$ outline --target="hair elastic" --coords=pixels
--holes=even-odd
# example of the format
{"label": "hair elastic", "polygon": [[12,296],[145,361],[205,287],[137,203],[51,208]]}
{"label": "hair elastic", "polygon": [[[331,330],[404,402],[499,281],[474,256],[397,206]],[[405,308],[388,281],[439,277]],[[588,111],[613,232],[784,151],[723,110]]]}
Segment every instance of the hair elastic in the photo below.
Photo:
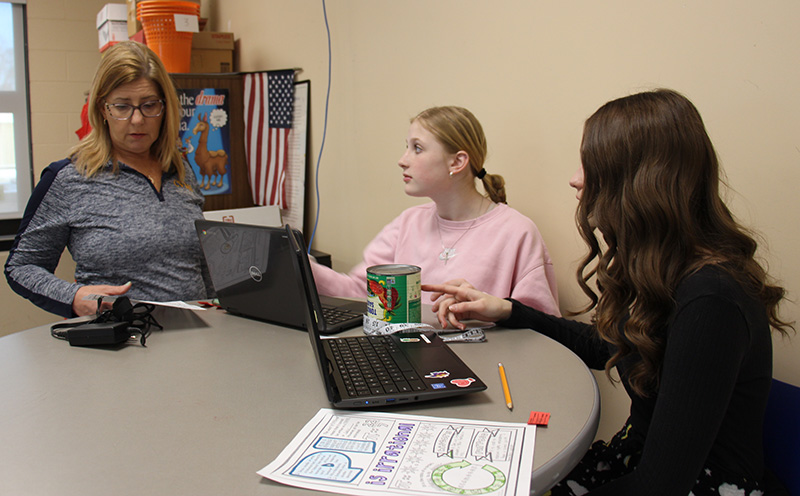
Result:
{"label": "hair elastic", "polygon": [[479,179],[483,179],[487,173],[484,167],[477,173],[477,178]]}

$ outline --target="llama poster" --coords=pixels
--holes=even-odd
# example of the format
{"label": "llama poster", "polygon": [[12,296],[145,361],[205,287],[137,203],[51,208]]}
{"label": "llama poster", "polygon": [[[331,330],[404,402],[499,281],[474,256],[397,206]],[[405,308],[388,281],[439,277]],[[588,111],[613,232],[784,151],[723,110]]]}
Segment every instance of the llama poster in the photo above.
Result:
{"label": "llama poster", "polygon": [[228,89],[202,88],[204,89],[177,89],[181,106],[180,149],[194,171],[201,190],[204,195],[219,195],[231,193],[230,124]]}

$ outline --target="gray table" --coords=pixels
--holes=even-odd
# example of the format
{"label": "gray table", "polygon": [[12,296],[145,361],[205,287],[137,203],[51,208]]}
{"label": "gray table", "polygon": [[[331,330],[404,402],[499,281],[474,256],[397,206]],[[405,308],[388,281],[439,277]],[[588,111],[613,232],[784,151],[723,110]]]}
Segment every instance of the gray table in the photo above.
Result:
{"label": "gray table", "polygon": [[[328,405],[306,333],[233,316],[219,310],[200,312],[173,309],[158,311],[158,318],[167,330],[153,332],[145,348],[132,344],[116,350],[74,347],[51,336],[47,325],[0,338],[0,495],[239,495],[312,494],[261,478],[255,473],[273,459],[318,410]],[[599,416],[599,393],[593,375],[576,356],[559,344],[530,330],[492,329],[486,343],[451,345],[489,386],[488,391],[459,398],[401,406],[392,412],[525,423],[531,410],[551,412],[550,426],[537,429],[531,494],[540,494],[574,466],[594,439]],[[515,410],[506,409],[497,369],[498,361],[506,366]]]}

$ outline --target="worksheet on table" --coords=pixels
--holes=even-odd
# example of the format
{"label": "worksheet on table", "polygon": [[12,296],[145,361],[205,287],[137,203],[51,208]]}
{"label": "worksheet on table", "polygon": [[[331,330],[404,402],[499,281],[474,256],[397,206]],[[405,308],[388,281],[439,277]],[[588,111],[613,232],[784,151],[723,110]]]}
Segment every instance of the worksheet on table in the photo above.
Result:
{"label": "worksheet on table", "polygon": [[360,412],[322,409],[306,425],[276,459],[257,473],[279,483],[310,489],[355,495],[389,494],[411,495],[472,494],[506,496],[529,493],[530,486],[536,427],[528,424],[444,418],[374,412]]}

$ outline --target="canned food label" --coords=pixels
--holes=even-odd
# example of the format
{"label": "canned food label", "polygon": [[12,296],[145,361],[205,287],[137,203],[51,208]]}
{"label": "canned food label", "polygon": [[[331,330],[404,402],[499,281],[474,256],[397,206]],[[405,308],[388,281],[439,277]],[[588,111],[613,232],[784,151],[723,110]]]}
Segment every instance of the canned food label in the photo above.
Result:
{"label": "canned food label", "polygon": [[421,321],[421,291],[420,268],[413,266],[394,266],[375,266],[367,269],[367,290],[368,294],[367,315],[371,317],[385,322],[404,323],[417,323]]}

